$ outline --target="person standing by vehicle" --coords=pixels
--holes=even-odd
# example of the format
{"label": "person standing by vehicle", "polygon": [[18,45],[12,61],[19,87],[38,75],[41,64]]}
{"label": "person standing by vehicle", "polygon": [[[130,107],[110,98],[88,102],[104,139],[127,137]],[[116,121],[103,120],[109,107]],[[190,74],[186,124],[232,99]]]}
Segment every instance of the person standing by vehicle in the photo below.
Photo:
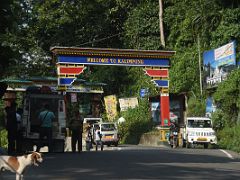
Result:
{"label": "person standing by vehicle", "polygon": [[100,128],[101,127],[97,126],[95,132],[95,139],[96,147],[96,151],[98,151],[98,145],[100,145],[101,149],[102,152],[103,150],[103,144],[101,140],[102,136],[102,134],[100,132]]}
{"label": "person standing by vehicle", "polygon": [[17,153],[21,153],[22,149],[22,119],[23,109],[21,108],[17,108],[16,114],[17,126],[17,132],[16,145],[16,149]]}
{"label": "person standing by vehicle", "polygon": [[91,126],[89,123],[88,126],[86,128],[86,136],[85,140],[86,144],[86,150],[89,151],[90,151],[90,150],[92,147],[92,139]]}
{"label": "person standing by vehicle", "polygon": [[171,122],[170,127],[170,131],[169,142],[171,147],[176,148],[178,144],[178,126],[176,122],[174,121],[175,122]]}
{"label": "person standing by vehicle", "polygon": [[49,152],[52,152],[52,123],[55,118],[54,112],[50,111],[50,107],[49,104],[45,104],[44,107],[43,111],[41,111],[38,117],[39,121],[40,119],[41,124],[40,128],[39,143],[37,147],[37,151],[39,152],[41,147],[42,147],[42,142],[45,136],[46,137],[47,137],[48,146]]}
{"label": "person standing by vehicle", "polygon": [[82,150],[82,140],[83,124],[83,118],[80,114],[78,110],[77,109],[74,113],[74,118],[73,116],[69,124],[71,132],[71,140],[72,152],[76,152],[76,145],[78,145],[78,152],[81,152]]}
{"label": "person standing by vehicle", "polygon": [[16,103],[14,102],[13,101],[9,107],[8,105],[5,109],[6,113],[6,120],[7,120],[6,124],[6,128],[8,132],[8,137],[7,135],[8,141],[8,154],[10,155],[14,155],[16,152],[16,147],[17,131],[17,127],[16,110]]}

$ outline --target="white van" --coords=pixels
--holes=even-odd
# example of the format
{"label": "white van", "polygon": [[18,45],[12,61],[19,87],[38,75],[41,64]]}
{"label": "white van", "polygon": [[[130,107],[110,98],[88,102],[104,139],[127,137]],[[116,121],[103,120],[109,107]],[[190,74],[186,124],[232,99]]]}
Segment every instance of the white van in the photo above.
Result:
{"label": "white van", "polygon": [[208,145],[211,144],[216,145],[217,143],[217,138],[215,134],[215,132],[212,127],[212,121],[210,118],[204,117],[187,117],[186,122],[186,124],[183,137],[186,144],[187,148],[192,147],[193,147],[194,144],[201,144],[205,147],[203,148],[208,148]]}
{"label": "white van", "polygon": [[[108,122],[104,122],[102,123],[98,123],[93,125],[94,132],[97,127],[101,128],[100,129],[100,134],[102,135],[102,139],[101,140],[103,144],[109,146],[111,145],[118,146],[119,140],[118,130],[116,124],[114,123]],[[95,133],[92,134],[95,136]],[[92,138],[95,139],[95,137]]]}
{"label": "white van", "polygon": [[101,123],[102,122],[102,118],[84,118],[84,119],[83,123],[86,124],[86,123],[91,125],[97,123]]}

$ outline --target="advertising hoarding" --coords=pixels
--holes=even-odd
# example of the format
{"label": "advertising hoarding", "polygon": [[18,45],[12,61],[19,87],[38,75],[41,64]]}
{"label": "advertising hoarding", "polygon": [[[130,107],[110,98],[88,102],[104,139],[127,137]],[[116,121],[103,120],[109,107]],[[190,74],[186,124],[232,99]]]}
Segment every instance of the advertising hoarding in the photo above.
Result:
{"label": "advertising hoarding", "polygon": [[107,114],[107,116],[108,120],[112,121],[116,118],[117,114],[117,99],[116,95],[108,95],[110,96],[105,96],[104,98],[105,106]]}
{"label": "advertising hoarding", "polygon": [[138,101],[137,97],[134,97],[130,98],[120,98],[119,101],[121,111],[125,111],[129,108],[134,108],[138,106]]}
{"label": "advertising hoarding", "polygon": [[216,107],[214,103],[213,98],[210,96],[209,96],[206,101],[206,115],[207,117],[211,117],[212,113],[216,111]]}
{"label": "advertising hoarding", "polygon": [[205,88],[207,88],[216,87],[220,82],[224,81],[227,77],[228,73],[232,71],[236,66],[236,60],[235,41],[232,42],[227,44],[216,49],[205,51],[203,55],[203,62],[204,68],[203,77],[204,81],[203,83]]}

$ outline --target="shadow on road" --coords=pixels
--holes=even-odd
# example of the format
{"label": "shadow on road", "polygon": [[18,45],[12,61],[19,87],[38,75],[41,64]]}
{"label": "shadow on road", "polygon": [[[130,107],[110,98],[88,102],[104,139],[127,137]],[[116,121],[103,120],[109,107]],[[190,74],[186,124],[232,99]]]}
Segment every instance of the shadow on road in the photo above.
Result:
{"label": "shadow on road", "polygon": [[[78,180],[87,179],[91,180],[108,179],[211,179],[240,179],[240,163],[239,159],[233,160],[223,156],[218,150],[178,149],[140,148],[138,149],[129,149],[118,151],[89,152],[77,153],[71,153],[45,154],[43,163],[38,168],[32,167],[26,172],[25,180],[37,180],[41,179],[52,180]],[[6,178],[13,179],[11,175],[7,173]]]}

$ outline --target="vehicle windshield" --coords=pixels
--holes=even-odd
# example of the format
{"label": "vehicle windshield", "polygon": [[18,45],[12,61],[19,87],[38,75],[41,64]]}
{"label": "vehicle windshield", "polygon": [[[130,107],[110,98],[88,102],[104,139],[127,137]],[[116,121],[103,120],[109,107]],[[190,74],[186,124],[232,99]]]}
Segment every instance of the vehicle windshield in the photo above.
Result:
{"label": "vehicle windshield", "polygon": [[188,120],[188,122],[187,127],[194,128],[211,128],[212,127],[211,120]]}
{"label": "vehicle windshield", "polygon": [[114,124],[102,124],[101,126],[101,130],[104,131],[112,131],[116,130],[116,128]]}

